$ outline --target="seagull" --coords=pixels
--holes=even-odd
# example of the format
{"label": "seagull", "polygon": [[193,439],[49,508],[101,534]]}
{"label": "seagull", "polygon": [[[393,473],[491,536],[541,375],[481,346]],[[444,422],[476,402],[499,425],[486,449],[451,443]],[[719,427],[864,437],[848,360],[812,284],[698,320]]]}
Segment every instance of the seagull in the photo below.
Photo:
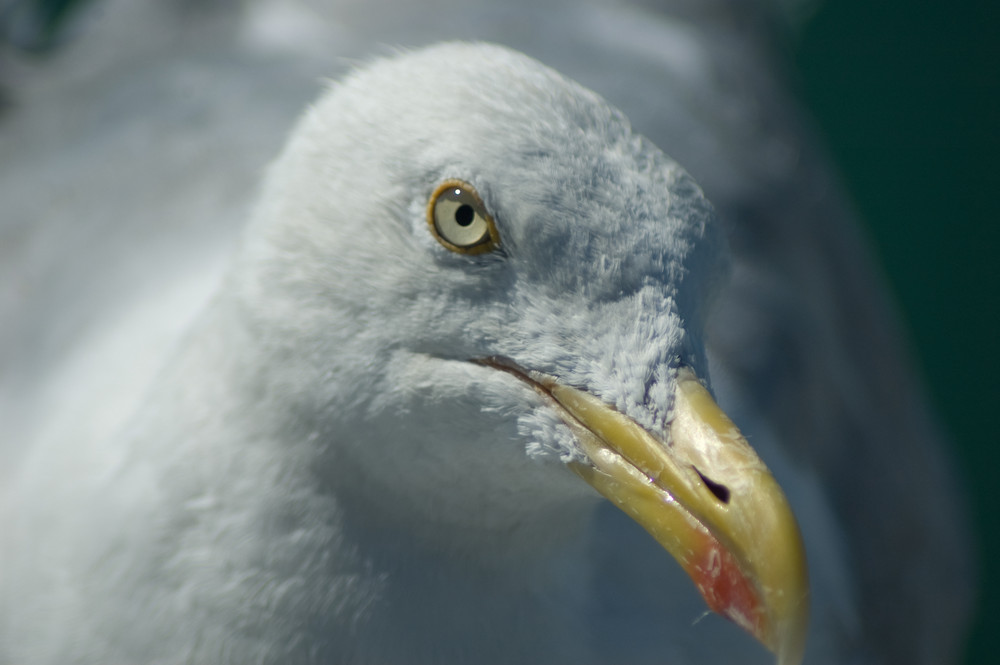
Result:
{"label": "seagull", "polygon": [[[787,367],[768,354],[774,310],[787,302],[765,288],[772,275],[749,262],[741,229],[724,172],[714,183],[723,205],[714,210],[692,178],[603,99],[524,55],[484,43],[451,43],[372,62],[342,79],[306,112],[265,179],[246,230],[215,291],[191,317],[186,281],[161,297],[182,302],[162,357],[146,387],[115,405],[128,415],[110,427],[99,410],[59,415],[10,473],[1,506],[0,658],[10,662],[671,662],[774,662],[872,662],[892,662],[865,624],[856,548],[844,544],[845,509],[826,494],[815,460],[840,458],[786,437],[799,423],[774,417],[786,387]],[[100,336],[95,359],[67,369],[53,389],[71,390],[107,358],[146,343],[148,296],[132,307],[127,336]],[[945,494],[921,539],[937,537],[953,515]],[[701,618],[707,607],[732,620]]]}

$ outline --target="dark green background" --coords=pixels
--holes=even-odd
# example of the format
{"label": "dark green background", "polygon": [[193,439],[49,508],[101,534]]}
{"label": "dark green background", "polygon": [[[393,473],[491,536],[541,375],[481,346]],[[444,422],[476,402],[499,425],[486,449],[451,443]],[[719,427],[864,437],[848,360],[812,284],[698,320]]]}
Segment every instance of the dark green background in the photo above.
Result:
{"label": "dark green background", "polygon": [[977,2],[931,2],[867,0],[829,0],[807,25],[796,46],[801,97],[813,113],[845,183],[869,229],[908,326],[934,401],[954,441],[974,515],[980,546],[979,612],[965,662],[989,664],[1000,662],[1000,576],[992,562],[1000,557],[1000,491],[996,490],[1000,445],[997,423],[1000,365],[997,351],[1000,298],[998,221],[1000,216],[997,158],[1000,154],[1000,27],[996,0]]}
{"label": "dark green background", "polygon": [[[867,224],[894,291],[937,406],[954,439],[980,542],[980,608],[966,663],[995,664],[1000,647],[1000,576],[990,562],[1000,556],[1000,492],[995,491],[994,468],[1000,459],[1000,441],[994,415],[1000,393],[996,377],[1000,374],[1000,356],[997,351],[1000,298],[997,253],[1000,249],[997,156],[1000,152],[1000,76],[998,0],[969,0],[962,2],[883,0],[827,0],[799,37],[793,52],[799,68],[797,83],[803,100],[811,110],[846,185]],[[59,43],[59,26],[84,0],[0,0],[0,7],[18,6],[19,12],[6,11],[0,19],[0,41],[15,41],[23,48],[42,52]]]}

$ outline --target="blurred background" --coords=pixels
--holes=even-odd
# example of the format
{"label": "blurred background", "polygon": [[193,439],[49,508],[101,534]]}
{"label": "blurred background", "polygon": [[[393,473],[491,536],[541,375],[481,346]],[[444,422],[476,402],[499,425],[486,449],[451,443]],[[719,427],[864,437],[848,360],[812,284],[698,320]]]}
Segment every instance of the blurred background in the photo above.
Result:
{"label": "blurred background", "polygon": [[794,47],[800,97],[814,116],[820,132],[877,250],[943,424],[953,438],[976,523],[981,552],[979,613],[965,661],[985,665],[1000,662],[1000,573],[994,563],[1000,560],[1000,438],[993,420],[1000,401],[1000,177],[1000,39],[999,4],[988,0],[918,2],[854,0],[830,0],[818,8]]}
{"label": "blurred background", "polygon": [[[1000,647],[1000,574],[991,562],[1000,558],[1000,493],[993,475],[1000,464],[1000,440],[992,416],[1000,401],[1000,267],[1000,213],[997,158],[1000,153],[1000,10],[995,0],[914,2],[857,0],[830,0],[820,5],[789,48],[796,68],[791,81],[808,109],[876,248],[939,414],[952,437],[977,528],[981,557],[979,614],[970,640],[967,664],[995,664]],[[75,10],[90,0],[0,0],[0,41],[14,41],[42,57],[61,42]]]}

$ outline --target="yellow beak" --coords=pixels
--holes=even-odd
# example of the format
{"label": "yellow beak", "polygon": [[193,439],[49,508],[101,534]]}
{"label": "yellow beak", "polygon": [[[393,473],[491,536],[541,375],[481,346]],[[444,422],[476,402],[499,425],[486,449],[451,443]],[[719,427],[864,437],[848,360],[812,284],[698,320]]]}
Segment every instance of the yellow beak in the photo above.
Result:
{"label": "yellow beak", "polygon": [[802,661],[808,618],[808,578],[805,555],[797,524],[785,496],[770,472],[690,369],[680,368],[669,441],[661,440],[592,395],[538,373],[512,368],[507,362],[490,360],[483,363],[517,375],[547,396],[580,443],[590,463],[573,463],[573,470],[649,532],[684,567],[711,609],[736,622],[777,655],[780,665],[797,665]]}

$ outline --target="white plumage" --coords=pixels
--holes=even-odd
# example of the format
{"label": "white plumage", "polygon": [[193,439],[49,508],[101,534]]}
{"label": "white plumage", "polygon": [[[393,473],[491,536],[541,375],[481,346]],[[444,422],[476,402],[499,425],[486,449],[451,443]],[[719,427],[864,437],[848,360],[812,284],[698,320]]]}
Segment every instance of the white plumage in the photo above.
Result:
{"label": "white plumage", "polygon": [[[726,22],[734,14],[712,7],[668,19],[637,8],[591,6],[571,14],[523,12],[528,26],[509,33],[514,46],[532,45],[625,107],[636,126],[696,172],[720,207],[717,219],[691,178],[598,97],[523,56],[489,46],[449,45],[377,63],[343,80],[309,110],[269,173],[238,250],[228,258],[257,166],[307,85],[276,83],[291,71],[308,80],[330,57],[316,48],[333,33],[350,53],[376,33],[381,39],[498,36],[505,12],[467,7],[446,30],[420,14],[382,26],[376,12],[250,3],[242,21],[205,20],[207,35],[238,34],[202,51],[152,43],[136,49],[172,55],[102,79],[113,89],[83,92],[50,77],[24,94],[38,109],[77,93],[81,135],[107,125],[106,139],[66,147],[31,142],[52,119],[30,114],[14,116],[11,145],[27,167],[3,175],[16,214],[6,237],[41,217],[29,241],[5,243],[5,311],[19,320],[4,340],[5,454],[12,463],[3,504],[0,657],[17,662],[767,662],[771,657],[729,623],[701,616],[702,601],[668,555],[564,467],[582,454],[571,433],[529,387],[468,359],[503,356],[591,391],[653,432],[668,422],[678,361],[712,376],[719,399],[781,480],[803,527],[813,583],[813,622],[806,662],[939,662],[952,653],[956,631],[938,616],[936,629],[898,638],[886,602],[914,625],[947,606],[957,626],[965,606],[963,529],[919,403],[892,377],[904,376],[846,220],[819,166],[810,160],[752,36]],[[459,178],[475,186],[500,229],[500,252],[474,257],[449,252],[429,234],[425,211],[429,194],[445,178]],[[913,483],[938,490],[935,505],[913,505],[898,494]],[[46,276],[33,272],[62,258],[76,262]],[[218,105],[191,101],[209,83]],[[60,185],[40,203],[46,176]],[[298,44],[273,26],[292,25]],[[338,15],[358,29],[338,33]],[[156,113],[131,115],[129,103]]]}

